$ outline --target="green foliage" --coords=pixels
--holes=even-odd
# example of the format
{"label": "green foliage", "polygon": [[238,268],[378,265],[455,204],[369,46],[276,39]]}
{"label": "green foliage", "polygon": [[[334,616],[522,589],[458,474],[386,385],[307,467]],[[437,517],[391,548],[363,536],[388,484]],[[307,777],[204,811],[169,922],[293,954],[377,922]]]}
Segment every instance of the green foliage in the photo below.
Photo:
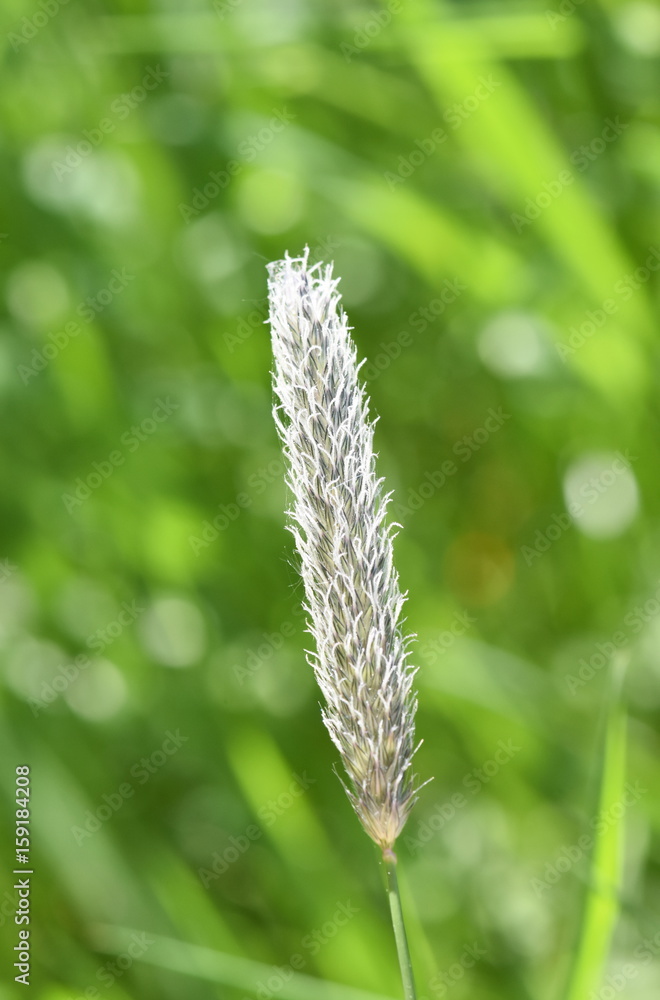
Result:
{"label": "green foliage", "polygon": [[[418,773],[432,776],[396,850],[419,997],[483,1000],[607,1000],[609,989],[642,1000],[657,996],[659,982],[657,746],[660,590],[656,345],[659,245],[658,8],[648,2],[480,4],[393,0],[380,4],[200,0],[180,5],[13,0],[7,7],[2,79],[1,252],[4,280],[0,381],[5,419],[0,596],[3,914],[4,999],[26,995],[12,979],[15,767],[31,767],[31,995],[42,1000],[147,998],[398,997],[400,985],[382,869],[332,770],[337,757],[321,722],[285,509],[283,466],[272,419],[265,263],[308,246],[316,259],[334,259],[378,422],[379,470],[394,493],[392,516],[403,525],[395,546],[419,666]],[[609,694],[613,662],[629,660],[621,694]]]}

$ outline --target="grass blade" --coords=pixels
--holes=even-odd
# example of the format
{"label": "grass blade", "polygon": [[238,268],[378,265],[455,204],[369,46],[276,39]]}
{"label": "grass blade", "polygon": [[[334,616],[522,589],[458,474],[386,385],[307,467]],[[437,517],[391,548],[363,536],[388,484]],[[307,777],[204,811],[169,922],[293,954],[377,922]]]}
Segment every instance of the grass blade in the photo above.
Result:
{"label": "grass blade", "polygon": [[614,659],[612,667],[610,697],[603,737],[602,760],[598,798],[598,816],[601,821],[597,824],[589,877],[578,941],[564,1000],[583,1000],[599,987],[618,913],[624,830],[624,820],[622,816],[616,819],[617,811],[614,807],[622,801],[624,793],[626,744],[626,714],[621,695],[624,660]]}
{"label": "grass blade", "polygon": [[[152,944],[138,960],[147,964],[204,980],[238,988],[256,996],[261,984],[269,984],[266,988],[277,994],[279,1000],[392,1000],[392,998],[339,983],[330,983],[294,970],[289,966],[274,966],[159,935],[149,934]],[[105,951],[121,952],[136,931],[127,928],[105,925],[96,928],[97,946]]]}

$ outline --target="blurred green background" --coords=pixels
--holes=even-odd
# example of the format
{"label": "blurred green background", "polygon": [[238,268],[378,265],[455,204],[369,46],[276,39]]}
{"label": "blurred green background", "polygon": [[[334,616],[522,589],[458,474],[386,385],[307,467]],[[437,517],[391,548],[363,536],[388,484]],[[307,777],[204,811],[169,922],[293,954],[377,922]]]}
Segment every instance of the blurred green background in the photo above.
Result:
{"label": "blurred green background", "polygon": [[432,776],[399,845],[402,886],[420,997],[652,1000],[660,985],[659,888],[660,522],[656,323],[660,258],[659,6],[648,2],[455,3],[256,0],[118,3],[8,0],[3,9],[1,239],[4,297],[0,366],[4,436],[0,610],[2,665],[2,998],[26,995],[14,980],[14,768],[31,767],[31,996],[48,999],[399,997],[400,987],[378,854],[359,827],[332,768],[337,756],[320,721],[290,537],[285,530],[283,468],[271,415],[265,264],[288,251],[334,261],[378,423],[379,470],[395,493],[391,516],[403,525],[395,548],[419,670],[419,777]]}

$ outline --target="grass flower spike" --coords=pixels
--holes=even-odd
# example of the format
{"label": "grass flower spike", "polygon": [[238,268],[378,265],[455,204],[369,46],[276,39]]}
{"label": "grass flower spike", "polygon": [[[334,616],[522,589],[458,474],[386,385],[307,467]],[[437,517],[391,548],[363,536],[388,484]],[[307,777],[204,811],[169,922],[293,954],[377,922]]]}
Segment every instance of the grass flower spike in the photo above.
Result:
{"label": "grass flower spike", "polygon": [[[389,497],[376,474],[373,446],[374,422],[369,419],[367,397],[359,379],[359,366],[331,266],[309,265],[307,253],[299,259],[286,258],[269,265],[269,297],[274,361],[275,419],[287,462],[287,482],[293,497],[290,525],[299,555],[310,631],[317,651],[308,654],[324,698],[323,719],[339,752],[348,778],[347,792],[364,829],[380,848],[394,878],[394,845],[417,797],[411,761],[415,750],[414,723],[416,700],[412,687],[415,670],[408,662],[408,638],[401,629],[403,599],[392,557],[393,526],[385,522]],[[407,996],[414,996],[411,973]]]}

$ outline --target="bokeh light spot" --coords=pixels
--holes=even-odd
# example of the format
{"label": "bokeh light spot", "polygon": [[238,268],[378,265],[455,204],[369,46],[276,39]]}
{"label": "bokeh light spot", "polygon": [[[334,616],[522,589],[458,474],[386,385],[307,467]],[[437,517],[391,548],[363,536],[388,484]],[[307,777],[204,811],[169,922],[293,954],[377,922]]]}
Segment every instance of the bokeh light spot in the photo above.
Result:
{"label": "bokeh light spot", "polygon": [[657,5],[640,0],[622,6],[615,12],[614,21],[616,33],[623,44],[634,52],[644,56],[653,56],[660,52],[660,10]]}
{"label": "bokeh light spot", "polygon": [[205,119],[205,108],[194,96],[182,93],[175,93],[160,98],[152,99],[145,108],[145,114],[153,133],[158,140],[169,145],[186,145],[194,141],[203,130]]}
{"label": "bokeh light spot", "polygon": [[123,676],[115,664],[108,660],[103,659],[92,662],[67,689],[64,694],[64,698],[71,709],[78,715],[90,721],[103,721],[114,717],[125,704],[127,696],[127,686]]}
{"label": "bokeh light spot", "polygon": [[64,314],[69,304],[69,294],[66,281],[57,269],[47,261],[37,260],[30,260],[22,263],[10,273],[7,284],[7,301],[12,314],[20,321],[28,326],[37,327],[57,322]]}
{"label": "bokeh light spot", "polygon": [[483,363],[495,374],[511,378],[518,378],[541,374],[548,369],[550,362],[549,340],[544,324],[534,316],[521,312],[512,311],[501,313],[489,320],[480,333],[478,340],[478,353]]}
{"label": "bokeh light spot", "polygon": [[585,535],[594,538],[611,538],[620,535],[630,526],[639,509],[639,493],[636,479],[630,465],[630,457],[620,452],[591,452],[581,456],[571,464],[564,475],[563,490],[566,504],[577,529]]}
{"label": "bokeh light spot", "polygon": [[148,654],[164,666],[177,668],[190,667],[202,657],[206,648],[206,629],[203,617],[196,605],[186,598],[175,596],[163,596],[154,600],[140,621],[139,630],[144,647]]}
{"label": "bokeh light spot", "polygon": [[286,231],[300,218],[303,206],[300,181],[292,175],[272,170],[256,170],[244,178],[238,189],[238,207],[245,221],[254,231],[266,234],[274,234]]}
{"label": "bokeh light spot", "polygon": [[56,604],[56,612],[59,623],[71,635],[83,642],[92,637],[95,632],[110,623],[116,613],[116,603],[107,589],[89,577],[75,576],[65,582],[59,592]]}
{"label": "bokeh light spot", "polygon": [[515,562],[512,552],[503,540],[495,536],[476,532],[471,532],[461,536],[453,543],[448,552],[447,559],[449,583],[457,594],[469,604],[484,606],[496,603],[508,592],[512,585],[515,573]]}

